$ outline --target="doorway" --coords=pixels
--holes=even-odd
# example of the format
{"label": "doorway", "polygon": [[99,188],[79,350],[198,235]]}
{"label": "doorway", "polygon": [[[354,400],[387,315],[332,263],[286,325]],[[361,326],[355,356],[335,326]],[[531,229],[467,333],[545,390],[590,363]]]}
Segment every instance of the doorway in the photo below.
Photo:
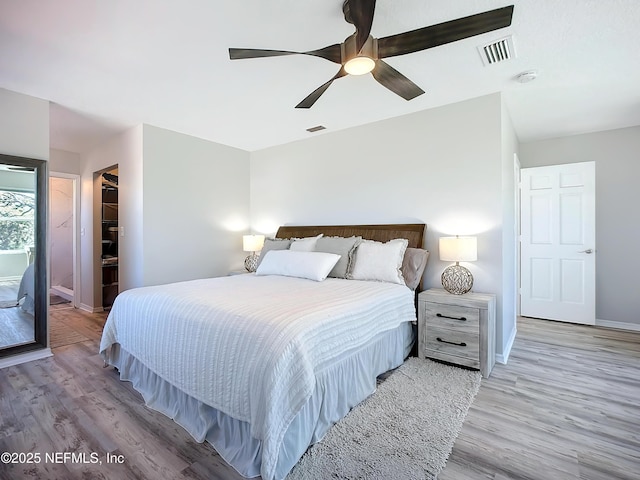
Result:
{"label": "doorway", "polygon": [[532,317],[594,325],[595,318],[595,162],[578,163],[521,169],[521,316]]}
{"label": "doorway", "polygon": [[79,203],[78,204],[80,175],[50,172],[49,184],[50,214],[49,218],[50,238],[50,305],[62,305],[66,303],[71,307],[77,307],[80,298],[79,285],[78,235]]}
{"label": "doorway", "polygon": [[118,166],[116,165],[94,173],[94,201],[99,209],[98,225],[95,231],[99,233],[100,248],[98,250],[99,254],[96,259],[99,271],[96,280],[96,291],[103,310],[109,310],[119,292],[119,269],[118,265],[119,255],[118,241],[120,234],[118,219]]}

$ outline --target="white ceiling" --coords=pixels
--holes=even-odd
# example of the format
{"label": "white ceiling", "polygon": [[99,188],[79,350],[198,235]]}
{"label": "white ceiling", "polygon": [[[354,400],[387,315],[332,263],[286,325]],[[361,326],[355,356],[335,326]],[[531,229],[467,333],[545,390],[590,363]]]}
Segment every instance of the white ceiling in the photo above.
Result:
{"label": "white ceiling", "polygon": [[[519,138],[524,142],[551,137],[640,125],[640,4],[639,0],[378,0],[371,35],[382,37],[513,4],[515,8],[511,27],[425,51],[386,60],[427,92],[408,103],[379,84],[369,75],[338,79],[310,110],[294,109],[296,104],[337,72],[338,66],[323,59],[302,55],[230,61],[228,47],[278,49],[304,51],[342,42],[354,29],[343,20],[342,0],[188,0],[55,0],[0,0],[0,87],[51,101],[51,147],[83,153],[117,132],[142,122],[251,151],[314,136],[305,129],[322,124],[330,132],[496,92],[502,92]],[[476,47],[512,34],[518,57],[485,68]],[[513,81],[518,72],[537,69],[538,79],[525,85]]]}

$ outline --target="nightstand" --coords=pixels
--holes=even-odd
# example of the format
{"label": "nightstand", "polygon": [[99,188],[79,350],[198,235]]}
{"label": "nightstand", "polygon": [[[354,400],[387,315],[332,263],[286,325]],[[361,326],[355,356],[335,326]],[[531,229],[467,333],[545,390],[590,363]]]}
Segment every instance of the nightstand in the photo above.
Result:
{"label": "nightstand", "polygon": [[495,324],[496,298],[494,294],[470,293],[462,295],[451,294],[441,289],[429,289],[418,294],[418,354],[420,358],[431,358],[469,367],[479,369],[484,378],[488,378],[495,363]]}

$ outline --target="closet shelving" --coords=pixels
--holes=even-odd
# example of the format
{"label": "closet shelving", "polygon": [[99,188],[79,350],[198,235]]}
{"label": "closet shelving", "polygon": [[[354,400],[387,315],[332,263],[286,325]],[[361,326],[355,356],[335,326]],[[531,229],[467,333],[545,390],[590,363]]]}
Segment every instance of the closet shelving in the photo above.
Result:
{"label": "closet shelving", "polygon": [[102,292],[102,305],[104,309],[109,309],[112,305],[118,293],[118,179],[117,175],[108,172],[102,174],[102,247],[101,258]]}

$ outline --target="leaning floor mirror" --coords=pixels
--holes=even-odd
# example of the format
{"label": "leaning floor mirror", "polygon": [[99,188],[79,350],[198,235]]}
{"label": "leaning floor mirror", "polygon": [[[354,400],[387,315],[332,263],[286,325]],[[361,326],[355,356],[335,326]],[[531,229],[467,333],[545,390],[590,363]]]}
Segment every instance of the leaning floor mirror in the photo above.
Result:
{"label": "leaning floor mirror", "polygon": [[47,252],[47,161],[0,154],[0,358],[47,347]]}

